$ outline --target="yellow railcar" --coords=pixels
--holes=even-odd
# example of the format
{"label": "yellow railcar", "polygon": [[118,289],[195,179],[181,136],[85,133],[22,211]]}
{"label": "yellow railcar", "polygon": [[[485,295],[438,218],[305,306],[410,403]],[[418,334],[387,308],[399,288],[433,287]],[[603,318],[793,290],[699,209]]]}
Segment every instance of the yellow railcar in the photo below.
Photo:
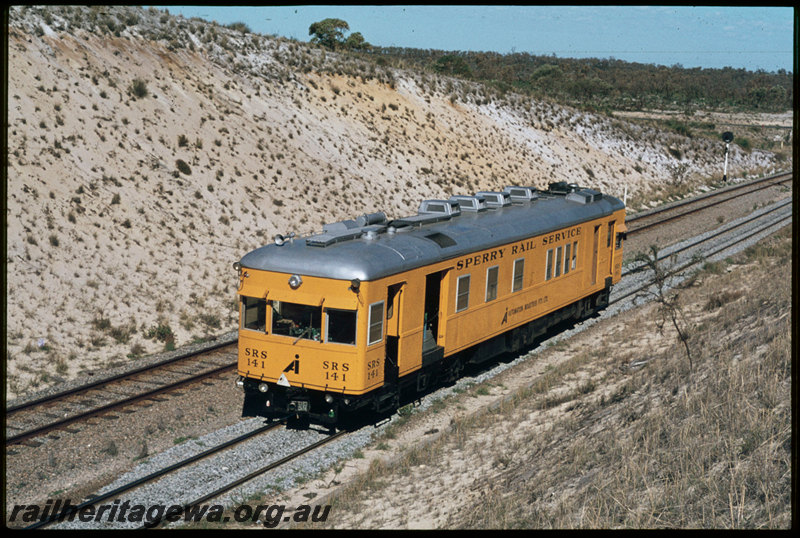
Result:
{"label": "yellow railcar", "polygon": [[606,307],[611,286],[620,280],[625,213],[621,200],[560,182],[543,191],[528,187],[508,187],[502,192],[486,192],[423,202],[417,215],[388,221],[381,212],[325,226],[322,233],[303,238],[277,236],[275,242],[247,254],[235,265],[239,274],[240,312],[238,382],[245,390],[244,414],[280,418],[291,416],[329,425],[336,424],[342,414],[366,408],[384,412],[397,407],[401,394],[425,391],[432,382],[456,380],[466,362],[480,362],[504,352],[522,349],[554,324],[567,319],[580,319]]}

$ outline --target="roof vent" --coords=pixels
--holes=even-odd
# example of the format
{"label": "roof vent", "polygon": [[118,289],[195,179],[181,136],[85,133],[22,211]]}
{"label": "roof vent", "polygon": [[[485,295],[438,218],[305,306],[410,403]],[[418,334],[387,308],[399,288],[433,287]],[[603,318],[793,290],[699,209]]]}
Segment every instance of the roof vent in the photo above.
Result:
{"label": "roof vent", "polygon": [[485,200],[486,206],[490,208],[503,207],[507,206],[511,204],[510,194],[507,192],[479,191],[475,196],[482,196]]}
{"label": "roof vent", "polygon": [[512,203],[518,203],[531,202],[538,198],[537,190],[533,187],[506,186],[504,192],[509,194]]}
{"label": "roof vent", "polygon": [[453,195],[448,201],[454,201],[459,205],[460,210],[465,211],[477,212],[486,210],[488,207],[486,203],[486,199],[482,196],[478,195],[474,196],[462,195]]}
{"label": "roof vent", "polygon": [[452,216],[460,215],[459,203],[451,199],[449,200],[424,200],[421,204],[418,213],[421,215],[426,215],[430,214]]}
{"label": "roof vent", "polygon": [[445,234],[436,232],[424,236],[425,238],[433,241],[442,248],[450,247],[457,245],[456,241],[449,236]]}
{"label": "roof vent", "polygon": [[355,239],[364,235],[369,239],[375,239],[377,235],[386,231],[387,225],[387,220],[385,214],[380,212],[363,215],[354,220],[347,220],[324,225],[322,233],[306,238],[306,244],[310,246],[326,247],[339,242]]}
{"label": "roof vent", "polygon": [[582,204],[589,204],[602,199],[602,193],[593,189],[580,189],[566,194],[565,200]]}

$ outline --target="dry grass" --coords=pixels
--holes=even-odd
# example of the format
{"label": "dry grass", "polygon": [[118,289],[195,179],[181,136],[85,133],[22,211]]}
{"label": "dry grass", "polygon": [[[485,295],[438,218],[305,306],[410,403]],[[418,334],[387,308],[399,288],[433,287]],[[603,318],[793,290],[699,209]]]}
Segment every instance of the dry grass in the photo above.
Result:
{"label": "dry grass", "polygon": [[[786,528],[790,525],[791,421],[790,396],[790,314],[791,234],[787,230],[735,258],[721,271],[700,273],[681,294],[687,314],[693,322],[691,344],[698,354],[691,374],[679,343],[672,337],[656,337],[652,320],[645,318],[611,329],[596,347],[565,350],[571,357],[495,409],[454,420],[448,432],[434,442],[410,448],[397,461],[372,463],[369,470],[335,497],[330,523],[338,527],[545,528]],[[726,304],[717,306],[710,298],[726,296]]]}

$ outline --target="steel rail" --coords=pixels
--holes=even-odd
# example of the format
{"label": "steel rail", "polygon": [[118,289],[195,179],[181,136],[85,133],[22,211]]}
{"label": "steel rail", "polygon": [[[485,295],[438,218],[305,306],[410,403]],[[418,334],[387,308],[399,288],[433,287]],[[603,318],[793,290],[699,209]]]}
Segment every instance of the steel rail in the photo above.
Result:
{"label": "steel rail", "polygon": [[[735,229],[760,219],[766,215],[773,213],[791,204],[791,200],[777,203],[774,207],[755,216],[751,216],[744,220],[721,230],[719,229],[713,233],[707,236],[692,242],[658,258],[656,261],[660,261],[679,253],[683,252],[702,243],[723,235]],[[631,268],[630,265],[622,271],[622,276],[643,270],[641,265]]]}
{"label": "steel rail", "polygon": [[[281,466],[303,455],[329,443],[348,433],[346,430],[342,430],[293,453],[252,472],[245,476],[227,484],[184,505],[185,510],[217,497],[222,494],[269,471]],[[148,524],[148,526],[157,526],[163,519],[162,517],[154,522]]]}
{"label": "steel rail", "polygon": [[[633,221],[645,218],[686,205],[731,192],[735,191],[765,182],[781,178],[791,178],[793,171],[786,171],[769,176],[752,180],[746,182],[730,185],[709,191],[690,198],[668,203],[649,210],[642,211],[629,215],[628,220]],[[781,179],[778,183],[785,181],[785,179]]]}

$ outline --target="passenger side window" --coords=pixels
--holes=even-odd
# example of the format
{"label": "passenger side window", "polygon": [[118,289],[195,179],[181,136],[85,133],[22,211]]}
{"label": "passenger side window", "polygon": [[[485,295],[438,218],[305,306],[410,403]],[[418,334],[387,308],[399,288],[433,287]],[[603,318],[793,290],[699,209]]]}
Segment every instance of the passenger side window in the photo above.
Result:
{"label": "passenger side window", "polygon": [[577,246],[577,241],[575,241],[574,243],[573,241],[572,252],[572,257],[571,268],[573,271],[576,267],[576,260],[578,247]]}
{"label": "passenger side window", "polygon": [[465,275],[458,278],[457,285],[456,308],[456,312],[462,311],[468,308],[469,302],[470,275]]}
{"label": "passenger side window", "polygon": [[356,322],[357,316],[356,311],[345,310],[325,309],[327,321],[325,336],[325,341],[332,343],[340,343],[344,344],[355,345],[356,341]]}
{"label": "passenger side window", "polygon": [[523,287],[524,271],[524,258],[521,258],[514,261],[514,268],[512,284],[512,292],[520,291]]}
{"label": "passenger side window", "polygon": [[485,302],[489,302],[497,298],[498,292],[498,280],[499,266],[494,266],[487,269],[486,294]]}
{"label": "passenger side window", "polygon": [[556,250],[555,273],[555,277],[561,276],[562,266],[562,247],[560,246],[555,249]]}

